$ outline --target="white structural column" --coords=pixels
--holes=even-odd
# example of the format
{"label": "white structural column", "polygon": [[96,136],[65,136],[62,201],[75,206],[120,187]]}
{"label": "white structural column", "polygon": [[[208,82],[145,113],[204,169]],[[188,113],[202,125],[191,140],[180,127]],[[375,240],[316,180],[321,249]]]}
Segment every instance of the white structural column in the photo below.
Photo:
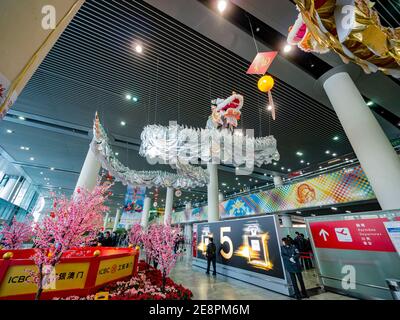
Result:
{"label": "white structural column", "polygon": [[274,176],[273,179],[275,187],[275,188],[280,187],[283,185],[282,177],[280,176]]}
{"label": "white structural column", "polygon": [[120,222],[121,215],[121,211],[122,210],[118,209],[116,210],[116,214],[114,222],[113,232],[117,230],[119,222]]}
{"label": "white structural column", "polygon": [[109,218],[109,212],[107,212],[105,218],[104,217],[104,222],[103,226],[104,230],[106,230]]}
{"label": "white structural column", "polygon": [[141,223],[140,223],[143,229],[147,229],[148,225],[150,212],[151,202],[151,198],[149,197],[145,197],[144,202],[142,215],[141,219]]}
{"label": "white structural column", "polygon": [[208,189],[208,222],[212,222],[220,220],[219,219],[219,204],[218,197],[219,193],[218,184],[218,164],[208,163],[209,180]]}
{"label": "white structural column", "polygon": [[0,198],[4,198],[3,199],[8,201],[9,198],[18,182],[18,179],[20,179],[16,176],[11,176],[8,180],[4,187],[1,191],[0,194]]}
{"label": "white structural column", "polygon": [[224,200],[224,194],[221,192],[219,192],[218,197],[219,202],[223,202]]}
{"label": "white structural column", "polygon": [[164,224],[167,225],[171,223],[172,213],[173,205],[173,201],[174,189],[171,187],[167,187],[167,189],[165,205]]}
{"label": "white structural column", "polygon": [[340,72],[332,75],[324,81],[323,86],[359,161],[371,185],[379,203],[383,210],[394,209],[400,208],[400,160],[391,144],[372,112],[366,105],[364,100],[353,81],[347,72]]}
{"label": "white structural column", "polygon": [[282,227],[291,227],[293,226],[291,218],[289,215],[282,215],[281,218],[282,223]]}
{"label": "white structural column", "polygon": [[99,172],[101,165],[99,161],[98,161],[90,147],[89,149],[79,176],[75,191],[79,188],[83,188],[92,191],[96,185]]}

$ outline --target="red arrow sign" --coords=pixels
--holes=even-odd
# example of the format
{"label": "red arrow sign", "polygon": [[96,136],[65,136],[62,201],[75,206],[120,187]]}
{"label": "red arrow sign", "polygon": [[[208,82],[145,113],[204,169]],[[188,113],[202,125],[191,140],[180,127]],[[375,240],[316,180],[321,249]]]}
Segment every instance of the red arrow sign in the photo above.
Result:
{"label": "red arrow sign", "polygon": [[388,220],[385,218],[375,218],[373,219],[343,220],[337,221],[314,222],[310,223],[310,227],[314,243],[317,248],[328,248],[337,249],[358,250],[376,251],[391,252],[396,252],[396,251],[388,235],[383,222]]}

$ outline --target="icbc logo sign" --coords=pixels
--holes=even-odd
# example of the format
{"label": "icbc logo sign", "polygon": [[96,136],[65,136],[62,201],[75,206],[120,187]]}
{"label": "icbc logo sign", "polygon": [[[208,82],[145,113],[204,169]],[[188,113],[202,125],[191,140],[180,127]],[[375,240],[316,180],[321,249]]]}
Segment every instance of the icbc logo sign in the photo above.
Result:
{"label": "icbc logo sign", "polygon": [[115,264],[110,268],[111,267],[104,268],[99,271],[99,275],[100,274],[115,273],[117,270],[117,265]]}
{"label": "icbc logo sign", "polygon": [[111,273],[115,273],[117,270],[117,266],[115,263],[111,268]]}

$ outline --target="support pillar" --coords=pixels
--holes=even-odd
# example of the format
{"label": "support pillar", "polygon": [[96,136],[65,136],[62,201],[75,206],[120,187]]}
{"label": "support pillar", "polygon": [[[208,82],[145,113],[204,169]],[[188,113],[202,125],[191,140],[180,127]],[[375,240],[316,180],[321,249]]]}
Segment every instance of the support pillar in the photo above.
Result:
{"label": "support pillar", "polygon": [[121,209],[117,209],[116,214],[116,215],[114,223],[113,232],[117,230],[119,222],[120,222],[121,214]]}
{"label": "support pillar", "polygon": [[219,220],[219,207],[218,196],[219,192],[218,185],[218,164],[208,163],[209,180],[208,189],[208,222],[220,221]]}
{"label": "support pillar", "polygon": [[223,202],[224,200],[224,194],[221,192],[219,192],[218,197],[219,202]]}
{"label": "support pillar", "polygon": [[75,191],[79,188],[83,188],[89,191],[93,191],[96,185],[99,172],[101,165],[95,156],[89,145],[89,149],[79,176]]}
{"label": "support pillar", "polygon": [[145,197],[144,202],[142,215],[141,219],[141,223],[140,223],[143,229],[147,229],[148,225],[150,212],[151,202],[151,198],[149,197]]}
{"label": "support pillar", "polygon": [[292,227],[293,225],[291,218],[289,215],[283,215],[280,217],[282,222],[282,227]]}
{"label": "support pillar", "polygon": [[15,187],[18,182],[18,177],[16,176],[11,176],[8,180],[4,187],[1,191],[0,194],[0,198],[1,198],[7,201],[12,193]]}
{"label": "support pillar", "polygon": [[283,184],[282,177],[280,176],[274,176],[273,179],[275,187],[276,188],[281,187]]}
{"label": "support pillar", "polygon": [[322,77],[323,86],[359,161],[370,183],[379,203],[383,210],[396,209],[400,208],[400,160],[394,149],[388,139],[372,112],[367,105],[350,76],[347,72],[339,72],[334,74],[329,73]]}
{"label": "support pillar", "polygon": [[165,205],[164,224],[168,226],[171,222],[173,205],[173,197],[174,189],[171,187],[167,187],[167,191]]}
{"label": "support pillar", "polygon": [[109,212],[107,212],[105,218],[104,217],[104,222],[103,226],[104,230],[106,230],[109,218]]}

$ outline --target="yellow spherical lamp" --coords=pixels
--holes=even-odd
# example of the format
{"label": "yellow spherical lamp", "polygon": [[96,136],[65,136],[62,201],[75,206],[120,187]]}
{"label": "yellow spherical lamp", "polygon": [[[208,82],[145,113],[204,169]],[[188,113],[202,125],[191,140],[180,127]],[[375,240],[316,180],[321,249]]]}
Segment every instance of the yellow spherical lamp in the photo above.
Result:
{"label": "yellow spherical lamp", "polygon": [[13,257],[13,253],[11,252],[6,252],[5,255],[4,253],[2,258],[5,260],[8,260],[12,258]]}
{"label": "yellow spherical lamp", "polygon": [[258,89],[262,92],[267,92],[271,91],[274,85],[274,79],[270,76],[266,75],[266,76],[261,77],[258,82]]}
{"label": "yellow spherical lamp", "polygon": [[96,258],[97,257],[100,256],[101,252],[100,250],[95,250],[93,254]]}

